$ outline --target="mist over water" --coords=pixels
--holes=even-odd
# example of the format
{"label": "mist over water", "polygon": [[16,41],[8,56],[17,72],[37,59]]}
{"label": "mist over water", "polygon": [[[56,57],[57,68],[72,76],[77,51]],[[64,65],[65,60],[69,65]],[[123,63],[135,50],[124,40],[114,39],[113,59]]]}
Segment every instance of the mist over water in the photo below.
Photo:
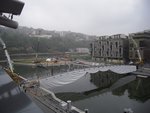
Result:
{"label": "mist over water", "polygon": [[1,38],[0,36],[0,41],[3,46],[4,52],[5,50],[5,55],[6,55],[9,66],[10,69],[13,73],[13,66],[8,52],[6,48],[6,44],[4,42]]}

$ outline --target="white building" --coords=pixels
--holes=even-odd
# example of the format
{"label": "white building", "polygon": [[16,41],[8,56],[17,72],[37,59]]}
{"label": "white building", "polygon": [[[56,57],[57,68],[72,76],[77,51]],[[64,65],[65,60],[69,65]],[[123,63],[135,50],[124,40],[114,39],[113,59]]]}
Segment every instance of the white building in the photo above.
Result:
{"label": "white building", "polygon": [[89,49],[87,48],[76,48],[76,52],[79,53],[90,53]]}

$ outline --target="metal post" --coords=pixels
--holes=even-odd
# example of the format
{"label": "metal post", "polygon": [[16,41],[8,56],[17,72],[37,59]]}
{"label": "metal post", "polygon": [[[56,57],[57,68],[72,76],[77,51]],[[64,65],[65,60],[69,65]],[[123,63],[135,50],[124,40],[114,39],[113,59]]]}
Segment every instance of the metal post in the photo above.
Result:
{"label": "metal post", "polygon": [[70,113],[71,109],[71,100],[68,100],[67,103],[67,109]]}
{"label": "metal post", "polygon": [[86,112],[84,113],[89,113],[89,110],[87,109],[83,110]]}

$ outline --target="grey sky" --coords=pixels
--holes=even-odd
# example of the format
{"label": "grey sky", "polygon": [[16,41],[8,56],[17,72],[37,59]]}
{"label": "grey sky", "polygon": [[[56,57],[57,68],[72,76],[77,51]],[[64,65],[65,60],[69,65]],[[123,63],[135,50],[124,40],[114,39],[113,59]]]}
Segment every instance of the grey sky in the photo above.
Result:
{"label": "grey sky", "polygon": [[109,34],[123,33],[127,34],[131,32],[141,31],[146,29],[150,29],[150,21],[149,23],[150,18],[149,14],[150,8],[149,0],[24,0],[25,4],[25,6],[23,10],[21,15],[19,17],[15,17],[19,22],[20,25],[25,26],[37,28],[41,28],[49,30],[68,31],[80,32],[83,33],[93,35],[104,35],[106,34],[111,35]]}

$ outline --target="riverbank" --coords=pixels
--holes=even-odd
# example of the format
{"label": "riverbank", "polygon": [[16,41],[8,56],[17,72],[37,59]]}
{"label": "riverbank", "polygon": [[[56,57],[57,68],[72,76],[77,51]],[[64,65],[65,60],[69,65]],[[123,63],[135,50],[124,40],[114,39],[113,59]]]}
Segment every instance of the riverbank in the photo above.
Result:
{"label": "riverbank", "polygon": [[33,62],[29,61],[25,61],[21,60],[23,61],[15,61],[14,64],[19,65],[33,66],[41,66],[45,67],[54,66],[67,65],[71,63],[71,61],[63,61],[51,62],[53,61],[50,62],[46,61],[42,61],[38,63],[35,63],[32,61]]}

